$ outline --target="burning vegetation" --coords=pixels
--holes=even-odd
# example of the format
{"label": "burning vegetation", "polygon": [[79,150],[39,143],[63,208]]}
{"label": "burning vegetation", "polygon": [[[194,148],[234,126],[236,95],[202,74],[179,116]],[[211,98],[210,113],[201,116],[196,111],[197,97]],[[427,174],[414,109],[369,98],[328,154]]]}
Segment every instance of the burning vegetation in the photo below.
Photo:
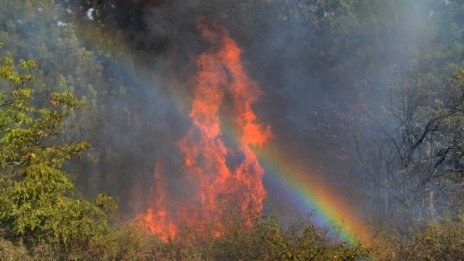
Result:
{"label": "burning vegetation", "polygon": [[32,0],[14,1],[0,0],[0,260],[464,260],[464,43],[464,2],[459,0],[375,0],[370,1],[286,0],[264,1],[188,0]]}
{"label": "burning vegetation", "polygon": [[[212,25],[200,22],[198,28],[211,46],[208,50],[198,56],[197,63],[198,72],[196,78],[190,115],[192,126],[177,144],[184,157],[183,177],[193,189],[191,194],[176,201],[169,200],[158,164],[155,171],[156,190],[158,194],[142,219],[151,232],[158,235],[164,240],[173,239],[181,226],[188,226],[201,232],[206,226],[217,237],[224,233],[225,226],[221,222],[228,212],[237,209],[240,214],[238,218],[243,219],[249,227],[255,218],[262,212],[266,195],[262,178],[264,171],[252,147],[264,145],[271,136],[270,129],[257,122],[252,106],[262,93],[257,83],[247,76],[241,64],[241,50],[237,44],[230,36],[226,29],[216,23]],[[222,116],[227,116],[230,123],[225,134]],[[225,115],[221,112],[223,106],[230,106],[232,112]],[[233,139],[230,145],[226,145],[224,138]],[[224,104],[226,94],[230,99],[229,104]]]}

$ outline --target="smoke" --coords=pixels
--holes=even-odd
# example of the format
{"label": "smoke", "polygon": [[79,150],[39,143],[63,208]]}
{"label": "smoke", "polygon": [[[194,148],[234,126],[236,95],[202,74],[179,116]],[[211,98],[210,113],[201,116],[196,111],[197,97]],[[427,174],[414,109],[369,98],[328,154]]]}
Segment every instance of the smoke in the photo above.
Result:
{"label": "smoke", "polygon": [[[356,154],[351,126],[368,112],[372,114],[383,111],[386,98],[391,92],[391,84],[415,62],[421,51],[427,49],[433,38],[430,28],[433,11],[442,8],[447,3],[431,4],[425,1],[376,1],[370,6],[373,10],[364,10],[362,4],[353,4],[355,10],[350,10],[341,5],[308,1],[262,1],[187,0],[147,1],[120,1],[110,4],[99,13],[93,12],[94,19],[102,18],[128,50],[131,67],[108,61],[107,70],[116,85],[123,85],[124,95],[99,101],[109,108],[104,115],[106,125],[100,127],[101,134],[96,149],[102,151],[92,173],[99,173],[97,180],[89,178],[86,184],[97,184],[91,190],[104,190],[119,197],[122,211],[128,216],[144,211],[148,204],[149,189],[156,183],[153,177],[156,162],[162,162],[167,187],[181,197],[190,191],[181,180],[183,157],[176,144],[184,137],[191,123],[186,114],[190,110],[198,56],[211,46],[197,29],[198,19],[218,21],[226,28],[242,49],[245,70],[262,88],[264,95],[254,106],[258,119],[271,126],[275,137],[272,143],[293,157],[296,164],[318,173],[343,195],[352,200],[374,196],[368,188],[368,181],[358,166],[353,166],[352,155]],[[286,205],[273,191],[268,191],[267,211],[272,214]],[[367,137],[375,137],[380,130],[364,121],[365,126],[358,126]],[[382,119],[393,127],[393,119]]]}
{"label": "smoke", "polygon": [[[347,157],[339,148],[346,146],[350,138],[341,120],[346,112],[354,111],[354,105],[360,103],[378,104],[381,90],[387,88],[382,70],[386,65],[373,63],[380,61],[393,66],[402,55],[395,51],[398,44],[416,41],[418,32],[408,20],[418,19],[413,8],[406,8],[404,13],[392,18],[386,6],[394,7],[394,1],[378,5],[371,15],[377,15],[381,21],[368,22],[365,28],[345,28],[342,22],[350,17],[342,8],[334,10],[339,13],[327,13],[323,7],[301,1],[125,1],[108,12],[107,19],[115,25],[111,30],[117,31],[133,51],[133,62],[136,66],[134,78],[146,79],[123,98],[132,116],[133,126],[125,133],[120,133],[108,125],[103,143],[112,146],[114,151],[122,155],[120,165],[106,167],[100,173],[109,173],[105,185],[118,195],[123,195],[129,184],[140,194],[130,199],[124,198],[123,202],[142,202],[152,178],[152,171],[157,158],[168,158],[169,166],[164,168],[168,174],[168,183],[175,188],[180,169],[178,164],[182,158],[174,145],[185,133],[188,123],[183,114],[188,111],[195,66],[195,57],[208,48],[208,44],[196,29],[199,17],[221,22],[244,51],[245,67],[263,89],[266,95],[255,106],[261,121],[270,123],[276,136],[276,142],[287,152],[298,156],[297,163],[306,165],[305,160],[312,163],[306,167],[317,169],[340,190],[350,194],[354,190],[362,190],[362,177],[354,173],[346,173]],[[367,86],[381,85],[368,93],[359,93],[356,87],[366,91],[360,84]],[[376,50],[363,50],[372,40],[379,43]],[[359,52],[372,52],[368,57],[374,57],[376,61],[363,59]],[[180,108],[168,99],[181,99]],[[353,31],[358,35],[345,35]],[[368,17],[357,17],[360,21]],[[136,212],[142,209],[132,209]]]}

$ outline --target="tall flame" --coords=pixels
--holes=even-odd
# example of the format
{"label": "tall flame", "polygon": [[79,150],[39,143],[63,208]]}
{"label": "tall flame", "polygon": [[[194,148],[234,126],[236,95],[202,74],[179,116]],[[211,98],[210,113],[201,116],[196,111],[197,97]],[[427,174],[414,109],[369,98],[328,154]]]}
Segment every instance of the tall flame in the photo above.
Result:
{"label": "tall flame", "polygon": [[[184,157],[184,178],[197,189],[189,200],[193,200],[198,204],[193,207],[182,202],[170,202],[167,210],[165,190],[158,168],[155,172],[157,196],[143,217],[149,230],[164,240],[175,237],[181,225],[190,225],[200,230],[206,226],[211,228],[215,236],[219,236],[225,228],[221,220],[233,208],[237,209],[241,219],[250,225],[254,216],[262,211],[266,193],[262,183],[262,177],[264,172],[252,147],[265,144],[272,135],[270,129],[258,123],[252,107],[262,93],[258,84],[249,78],[245,72],[240,59],[242,51],[226,29],[216,24],[210,26],[200,22],[198,28],[212,47],[200,55],[197,60],[198,71],[194,88],[192,105],[189,115],[192,121],[192,126],[177,144]],[[222,137],[228,120],[233,127],[236,140],[234,145],[227,145]],[[231,112],[223,114],[224,107],[231,107]]]}

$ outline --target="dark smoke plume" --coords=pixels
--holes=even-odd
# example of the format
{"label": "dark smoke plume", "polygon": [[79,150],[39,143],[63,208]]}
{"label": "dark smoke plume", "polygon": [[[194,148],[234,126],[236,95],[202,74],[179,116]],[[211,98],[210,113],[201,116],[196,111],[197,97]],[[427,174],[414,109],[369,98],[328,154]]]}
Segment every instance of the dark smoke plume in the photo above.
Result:
{"label": "dark smoke plume", "polygon": [[[123,211],[132,214],[143,210],[148,191],[153,182],[152,176],[156,161],[162,160],[168,176],[168,187],[180,194],[188,192],[178,180],[182,158],[175,144],[184,135],[189,123],[184,113],[188,110],[195,72],[195,58],[209,46],[197,30],[198,18],[219,21],[228,30],[244,51],[243,55],[247,72],[264,89],[265,95],[255,107],[261,121],[271,125],[276,138],[273,142],[289,155],[295,155],[295,164],[305,166],[319,173],[344,195],[353,199],[372,196],[365,188],[366,182],[363,175],[352,164],[350,157],[356,151],[352,144],[353,138],[345,121],[362,115],[359,108],[366,106],[373,112],[379,110],[389,89],[392,74],[386,71],[395,68],[394,72],[406,70],[401,65],[407,64],[414,54],[407,51],[407,46],[415,46],[419,51],[429,38],[426,28],[431,7],[418,1],[406,1],[401,13],[392,14],[390,8],[395,1],[376,1],[374,13],[378,19],[366,24],[372,27],[346,28],[342,20],[350,18],[345,9],[335,9],[339,13],[328,12],[330,4],[325,5],[316,1],[178,0],[140,1],[109,1],[97,14],[131,51],[131,57],[134,68],[129,78],[139,79],[128,90],[126,97],[114,103],[114,121],[125,121],[130,111],[130,126],[102,126],[102,138],[98,146],[108,146],[117,156],[119,164],[114,164],[112,155],[106,153],[97,171],[104,174],[99,183],[103,189],[120,197]],[[269,191],[269,206],[282,207],[283,203]],[[364,131],[374,137],[376,129],[366,124]],[[360,20],[367,19],[369,14],[360,12]],[[269,208],[270,214],[277,209]],[[370,56],[361,54],[370,51]],[[128,112],[120,111],[123,106]],[[80,1],[85,8],[86,1]]]}

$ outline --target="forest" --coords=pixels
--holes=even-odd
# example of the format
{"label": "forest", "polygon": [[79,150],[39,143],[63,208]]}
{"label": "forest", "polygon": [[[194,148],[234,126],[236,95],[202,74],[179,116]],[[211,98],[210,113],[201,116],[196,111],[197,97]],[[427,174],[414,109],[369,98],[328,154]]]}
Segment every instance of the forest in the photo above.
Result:
{"label": "forest", "polygon": [[0,260],[464,260],[464,0],[147,0],[22,0],[18,1],[0,0]]}

